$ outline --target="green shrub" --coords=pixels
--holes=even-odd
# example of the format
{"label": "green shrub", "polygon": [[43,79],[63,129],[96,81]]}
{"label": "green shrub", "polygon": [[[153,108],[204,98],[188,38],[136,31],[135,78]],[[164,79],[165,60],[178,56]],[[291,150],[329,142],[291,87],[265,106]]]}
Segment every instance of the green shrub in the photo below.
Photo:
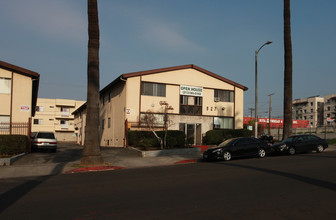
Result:
{"label": "green shrub", "polygon": [[204,144],[211,145],[217,145],[227,139],[237,137],[250,137],[251,135],[251,131],[246,129],[223,129],[221,130],[211,130],[207,132],[203,140]]}
{"label": "green shrub", "polygon": [[26,152],[28,142],[27,137],[28,136],[20,135],[0,135],[0,155],[14,155]]}
{"label": "green shrub", "polygon": [[[160,144],[158,140],[155,136],[152,131],[131,131],[131,129],[128,133],[128,142],[129,146],[148,147],[155,147],[159,148]],[[167,148],[183,148],[185,145],[185,136],[184,132],[180,131],[172,130],[168,130],[167,133]],[[162,138],[163,141],[165,135],[165,131],[156,131],[157,135]]]}

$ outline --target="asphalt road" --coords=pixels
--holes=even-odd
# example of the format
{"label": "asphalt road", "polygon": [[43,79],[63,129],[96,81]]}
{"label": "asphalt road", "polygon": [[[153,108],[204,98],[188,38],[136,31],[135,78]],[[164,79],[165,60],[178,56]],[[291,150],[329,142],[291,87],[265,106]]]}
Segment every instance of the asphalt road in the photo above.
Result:
{"label": "asphalt road", "polygon": [[212,219],[216,218],[227,219],[335,219],[336,213],[336,151],[318,154],[313,153],[290,156],[274,156],[261,159],[257,158],[242,159],[225,162],[205,162],[190,164],[87,173],[67,174],[47,177],[6,179],[0,181],[0,219]]}

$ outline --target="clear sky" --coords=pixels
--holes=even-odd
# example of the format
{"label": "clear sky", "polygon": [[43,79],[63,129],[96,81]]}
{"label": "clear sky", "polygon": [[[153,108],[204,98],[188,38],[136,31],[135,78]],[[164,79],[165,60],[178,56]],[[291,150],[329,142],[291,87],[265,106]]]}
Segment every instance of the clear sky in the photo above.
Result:
{"label": "clear sky", "polygon": [[[244,94],[244,116],[250,115],[248,108],[254,108],[254,71],[255,64],[254,53],[265,41],[273,41],[273,43],[262,48],[258,56],[258,112],[260,116],[268,116],[269,94],[276,93],[272,97],[272,116],[283,116],[283,81],[284,63],[283,28],[283,0],[98,0],[101,42],[100,53],[100,81],[103,88],[121,74],[139,71],[188,64],[194,64],[250,88]],[[41,76],[39,91],[39,98],[58,98],[86,100],[87,66],[87,0],[1,0],[0,5],[1,32],[0,37],[0,60],[38,72]],[[336,0],[291,0],[292,41],[293,49],[293,98],[305,98],[311,96],[332,94],[336,93],[335,84],[336,74]]]}

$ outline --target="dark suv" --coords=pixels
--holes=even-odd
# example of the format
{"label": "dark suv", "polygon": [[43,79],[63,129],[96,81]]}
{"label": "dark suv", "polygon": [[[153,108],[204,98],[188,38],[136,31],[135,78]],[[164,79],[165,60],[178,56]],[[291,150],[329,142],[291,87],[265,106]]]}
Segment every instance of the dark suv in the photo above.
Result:
{"label": "dark suv", "polygon": [[284,153],[286,153],[292,155],[299,152],[304,152],[315,151],[320,153],[324,151],[328,146],[326,140],[320,138],[314,135],[295,135],[289,137],[281,142],[281,143],[273,145],[272,148],[273,148],[275,152]]}

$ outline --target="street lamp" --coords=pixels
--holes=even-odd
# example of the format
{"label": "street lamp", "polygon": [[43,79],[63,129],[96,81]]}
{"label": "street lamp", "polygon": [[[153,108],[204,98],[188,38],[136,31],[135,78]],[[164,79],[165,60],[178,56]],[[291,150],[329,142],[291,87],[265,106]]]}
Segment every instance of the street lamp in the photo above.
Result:
{"label": "street lamp", "polygon": [[268,45],[272,43],[272,41],[268,41],[262,45],[259,49],[255,51],[255,138],[259,137],[258,136],[258,108],[257,104],[258,100],[257,85],[257,57],[260,50],[266,45]]}

